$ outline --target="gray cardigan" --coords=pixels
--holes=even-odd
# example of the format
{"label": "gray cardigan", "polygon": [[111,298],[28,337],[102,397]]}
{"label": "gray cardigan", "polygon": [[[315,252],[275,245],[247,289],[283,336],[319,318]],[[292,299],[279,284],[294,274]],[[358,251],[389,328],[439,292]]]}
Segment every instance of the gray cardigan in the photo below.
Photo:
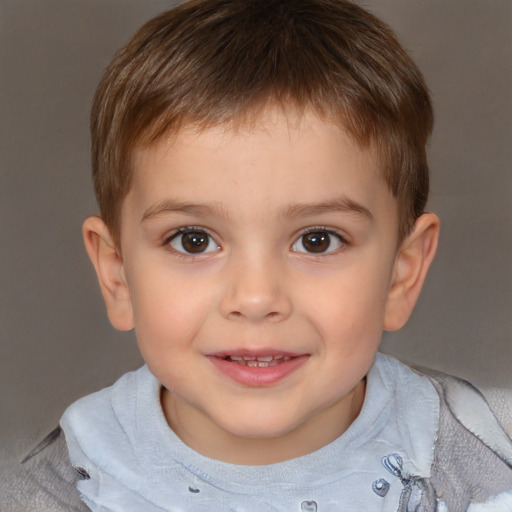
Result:
{"label": "gray cardigan", "polygon": [[[465,512],[472,501],[480,502],[503,491],[512,492],[512,442],[503,429],[480,392],[465,381],[439,373],[423,369],[422,373],[427,374],[439,395],[440,403],[440,419],[434,457],[430,478],[426,479],[402,473],[399,457],[382,462],[388,471],[401,480],[403,487],[398,512],[439,512],[444,509],[453,512]],[[59,426],[52,432],[19,464],[2,477],[0,485],[0,511],[5,512],[36,512],[85,511],[89,510],[81,500],[75,486],[76,482],[89,477],[83,468],[74,468],[70,463],[64,436]],[[439,506],[440,495],[443,501]]]}

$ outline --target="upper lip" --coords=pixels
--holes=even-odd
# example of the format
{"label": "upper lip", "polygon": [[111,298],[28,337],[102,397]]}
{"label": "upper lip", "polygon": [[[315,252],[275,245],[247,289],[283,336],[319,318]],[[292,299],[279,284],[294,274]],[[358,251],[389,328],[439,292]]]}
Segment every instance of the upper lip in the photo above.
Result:
{"label": "upper lip", "polygon": [[207,354],[207,356],[212,357],[224,358],[231,357],[241,357],[245,358],[272,357],[280,356],[285,357],[297,357],[306,354],[276,349],[262,349],[264,348],[256,350],[243,349],[225,350],[221,351]]}

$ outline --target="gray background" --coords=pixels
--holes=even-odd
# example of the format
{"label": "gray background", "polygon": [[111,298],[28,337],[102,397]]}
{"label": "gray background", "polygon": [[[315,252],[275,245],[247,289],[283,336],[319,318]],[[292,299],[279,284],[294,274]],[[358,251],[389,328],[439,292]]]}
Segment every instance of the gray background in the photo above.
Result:
{"label": "gray background", "polygon": [[[0,460],[21,456],[56,425],[67,403],[113,382],[120,374],[141,364],[133,335],[116,332],[108,323],[93,271],[83,250],[80,231],[82,219],[96,212],[89,175],[88,111],[93,91],[111,55],[141,23],[172,4],[167,0],[0,0],[0,254]],[[512,0],[368,0],[364,4],[391,24],[426,76],[436,107],[436,126],[430,149],[432,184],[430,209],[439,214],[443,222],[440,250],[421,299],[409,324],[399,333],[384,336],[383,350],[411,362],[434,367],[471,379],[484,388],[492,386],[511,389],[512,335],[512,170]]]}

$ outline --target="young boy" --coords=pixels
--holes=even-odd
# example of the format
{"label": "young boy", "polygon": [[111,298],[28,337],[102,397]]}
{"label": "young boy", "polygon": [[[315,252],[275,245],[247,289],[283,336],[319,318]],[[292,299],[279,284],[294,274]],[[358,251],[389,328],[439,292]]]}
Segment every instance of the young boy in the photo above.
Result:
{"label": "young boy", "polygon": [[432,125],[431,103],[423,78],[387,26],[355,4],[342,0],[200,0],[189,2],[146,23],[113,61],[98,88],[92,112],[93,174],[101,216],[86,219],[83,230],[86,247],[97,273],[110,321],[118,330],[134,329],[146,366],[121,378],[114,386],[78,401],[67,410],[43,453],[56,469],[54,506],[97,511],[368,511],[449,511],[512,510],[512,445],[480,395],[466,383],[441,375],[427,376],[377,352],[383,330],[399,330],[411,313],[436,250],[440,221],[424,211],[429,187],[425,147]]}

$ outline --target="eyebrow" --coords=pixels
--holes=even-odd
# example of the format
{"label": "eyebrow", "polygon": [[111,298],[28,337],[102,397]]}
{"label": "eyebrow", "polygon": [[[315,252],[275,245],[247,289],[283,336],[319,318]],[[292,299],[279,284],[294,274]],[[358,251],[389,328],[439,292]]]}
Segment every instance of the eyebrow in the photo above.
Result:
{"label": "eyebrow", "polygon": [[345,197],[341,197],[333,200],[328,200],[323,202],[311,204],[298,204],[288,207],[284,212],[284,217],[308,216],[312,216],[320,214],[335,212],[346,213],[354,213],[370,221],[374,219],[374,217],[370,210],[361,204],[355,201]]}
{"label": "eyebrow", "polygon": [[[303,203],[292,205],[284,209],[282,215],[284,218],[305,217],[334,212],[349,213],[354,213],[370,221],[374,218],[369,209],[355,201],[345,197],[335,199],[313,204]],[[142,217],[141,222],[142,222],[166,213],[181,213],[187,215],[213,216],[228,219],[228,214],[226,209],[221,203],[203,204],[180,202],[170,199],[166,199],[146,209]]]}
{"label": "eyebrow", "polygon": [[200,204],[181,202],[170,199],[166,199],[147,209],[142,216],[141,223],[151,218],[167,213],[180,213],[188,215],[214,216],[216,217],[227,218],[227,214],[226,210],[222,204],[213,203],[208,205],[204,204]]}

